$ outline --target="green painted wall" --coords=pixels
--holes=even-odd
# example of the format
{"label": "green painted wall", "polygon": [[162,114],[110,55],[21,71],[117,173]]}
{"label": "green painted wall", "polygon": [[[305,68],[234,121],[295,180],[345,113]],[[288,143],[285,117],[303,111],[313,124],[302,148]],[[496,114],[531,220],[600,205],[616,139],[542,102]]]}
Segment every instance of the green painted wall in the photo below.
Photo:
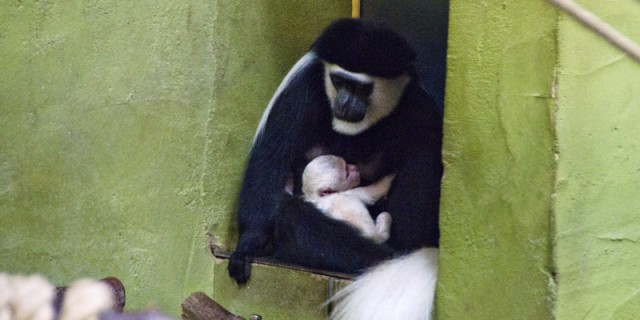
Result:
{"label": "green painted wall", "polygon": [[[556,261],[558,272],[558,289],[557,318],[561,320],[575,319],[598,320],[627,320],[640,319],[640,195],[640,65],[566,16],[560,16],[558,31],[559,62],[558,67],[558,90],[556,118],[558,153],[558,165],[556,195]],[[640,41],[640,6],[633,0],[606,1],[588,0],[580,3],[631,38]]]}
{"label": "green painted wall", "polygon": [[350,14],[350,1],[168,1],[58,1],[0,1],[0,271],[15,273],[42,273],[58,285],[83,277],[117,276],[126,284],[128,310],[156,307],[169,314],[180,315],[180,303],[190,293],[199,289],[212,295],[225,267],[214,264],[208,248],[210,239],[225,247],[235,242],[232,218],[235,197],[254,128],[269,98],[286,72],[330,19]]}
{"label": "green painted wall", "polygon": [[[640,65],[544,1],[451,1],[444,155],[446,168],[443,182],[441,275],[437,303],[438,319],[616,319],[638,319],[640,315],[640,278],[637,271],[640,259],[640,196],[640,152],[638,143],[640,112]],[[640,9],[635,0],[609,2],[586,0],[579,2],[634,39],[640,40]]]}
{"label": "green painted wall", "polygon": [[443,157],[445,164],[441,208],[441,259],[437,309],[438,319],[527,319],[552,319],[553,300],[550,294],[551,268],[550,215],[554,176],[554,129],[552,125],[553,100],[551,96],[556,54],[555,34],[556,22],[554,11],[541,1],[451,1],[445,115],[445,136]]}

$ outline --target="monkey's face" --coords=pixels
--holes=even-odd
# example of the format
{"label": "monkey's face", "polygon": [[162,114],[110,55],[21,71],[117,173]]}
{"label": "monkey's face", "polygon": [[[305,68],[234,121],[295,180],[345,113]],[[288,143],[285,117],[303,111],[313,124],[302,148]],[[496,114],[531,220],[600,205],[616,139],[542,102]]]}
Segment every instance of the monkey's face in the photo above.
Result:
{"label": "monkey's face", "polygon": [[384,78],[372,76],[362,73],[354,73],[332,64],[325,64],[325,87],[327,96],[330,103],[333,119],[332,123],[335,131],[343,134],[352,135],[358,134],[372,126],[377,122],[391,113],[398,103],[406,86],[411,79],[407,74],[394,78]]}
{"label": "monkey's face", "polygon": [[318,172],[318,175],[326,175],[327,179],[325,184],[321,189],[328,189],[333,192],[339,192],[348,190],[357,187],[360,183],[360,173],[358,169],[355,165],[347,164],[343,158],[329,155],[319,157],[324,163],[322,170]]}
{"label": "monkey's face", "polygon": [[329,73],[329,78],[331,91],[331,107],[334,118],[351,123],[356,123],[361,121],[365,118],[370,102],[370,97],[374,87],[372,80],[367,77],[345,72],[341,70],[335,70]]}
{"label": "monkey's face", "polygon": [[324,155],[316,158],[307,165],[303,173],[303,192],[309,196],[322,196],[331,193],[345,191],[357,187],[360,183],[360,173],[355,165],[347,164],[343,158],[331,155]]}
{"label": "monkey's face", "polygon": [[343,159],[342,161],[336,169],[337,175],[337,182],[335,187],[336,191],[343,191],[351,189],[357,187],[360,183],[360,174],[356,166],[351,164],[347,164]]}

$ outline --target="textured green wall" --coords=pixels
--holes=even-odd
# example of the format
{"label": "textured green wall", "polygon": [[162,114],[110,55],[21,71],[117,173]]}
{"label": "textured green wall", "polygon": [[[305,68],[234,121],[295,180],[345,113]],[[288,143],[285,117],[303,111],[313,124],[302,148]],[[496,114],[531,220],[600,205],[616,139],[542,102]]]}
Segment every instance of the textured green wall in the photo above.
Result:
{"label": "textured green wall", "polygon": [[[460,0],[451,2],[444,155],[446,170],[443,182],[441,275],[438,291],[438,319],[612,319],[638,319],[640,312],[638,265],[640,260],[640,196],[640,148],[638,143],[640,112],[640,65],[544,1],[479,1],[472,3]],[[611,2],[586,0],[579,2],[634,39],[640,40],[640,9],[636,1],[626,0]]]}
{"label": "textured green wall", "polygon": [[441,259],[437,311],[439,319],[527,319],[548,319],[552,318],[551,275],[550,211],[554,172],[553,153],[554,146],[552,120],[553,100],[551,96],[556,55],[555,36],[556,21],[554,11],[541,1],[517,1],[487,0],[474,2],[451,1],[445,114],[445,136],[443,157],[445,164],[441,208]]}
{"label": "textured green wall", "polygon": [[50,1],[0,1],[0,271],[16,273],[43,273],[58,285],[83,277],[118,276],[126,285],[129,310],[154,307],[178,316],[180,303],[191,292],[198,290],[213,294],[214,278],[220,278],[225,269],[214,264],[208,249],[209,236],[224,247],[234,242],[231,214],[248,149],[258,119],[281,78],[319,32],[332,18],[350,14],[350,1],[181,1]]}
{"label": "textured green wall", "polygon": [[[558,272],[558,293],[557,318],[561,320],[577,319],[596,320],[623,320],[640,319],[640,195],[640,65],[568,17],[561,15],[558,28],[559,53],[557,102],[558,172],[556,194],[556,261]],[[630,0],[608,1],[588,0],[581,3],[629,37],[640,42],[640,7],[637,1]]]}
{"label": "textured green wall", "polygon": [[10,272],[43,273],[55,283],[64,284],[80,277],[117,276],[125,283],[131,308],[158,306],[167,311],[179,306],[182,297],[192,290],[211,288],[212,266],[205,254],[204,235],[213,217],[203,203],[203,178],[208,160],[204,156],[207,122],[212,104],[214,59],[211,39],[214,7],[207,1],[178,4],[170,1],[3,1],[0,7],[0,187],[0,269]]}

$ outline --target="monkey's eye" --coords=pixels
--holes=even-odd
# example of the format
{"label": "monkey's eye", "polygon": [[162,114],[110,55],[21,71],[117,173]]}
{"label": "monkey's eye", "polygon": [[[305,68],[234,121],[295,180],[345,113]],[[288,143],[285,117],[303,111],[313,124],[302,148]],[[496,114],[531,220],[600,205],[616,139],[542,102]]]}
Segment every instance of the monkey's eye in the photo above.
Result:
{"label": "monkey's eye", "polygon": [[373,84],[360,83],[355,86],[354,94],[365,97],[369,96],[372,93],[373,89]]}
{"label": "monkey's eye", "polygon": [[331,74],[330,79],[332,83],[335,88],[342,88],[345,84],[345,82],[343,78],[333,75],[332,76]]}

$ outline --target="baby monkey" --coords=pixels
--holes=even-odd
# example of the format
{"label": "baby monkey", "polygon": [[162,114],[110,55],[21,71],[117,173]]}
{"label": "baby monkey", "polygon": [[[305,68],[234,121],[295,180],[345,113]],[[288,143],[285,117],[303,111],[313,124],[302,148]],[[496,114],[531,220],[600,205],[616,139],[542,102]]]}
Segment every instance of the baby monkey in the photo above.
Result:
{"label": "baby monkey", "polygon": [[313,204],[328,217],[345,222],[359,230],[363,237],[370,239],[377,243],[385,242],[390,236],[391,216],[388,212],[381,212],[374,221],[365,205],[371,205],[386,195],[393,179],[393,175],[386,176],[375,183],[364,187],[358,187],[360,183],[360,173],[355,165],[347,164],[343,158],[331,155],[323,155],[314,159],[305,167],[302,177],[302,188],[304,200]]}

